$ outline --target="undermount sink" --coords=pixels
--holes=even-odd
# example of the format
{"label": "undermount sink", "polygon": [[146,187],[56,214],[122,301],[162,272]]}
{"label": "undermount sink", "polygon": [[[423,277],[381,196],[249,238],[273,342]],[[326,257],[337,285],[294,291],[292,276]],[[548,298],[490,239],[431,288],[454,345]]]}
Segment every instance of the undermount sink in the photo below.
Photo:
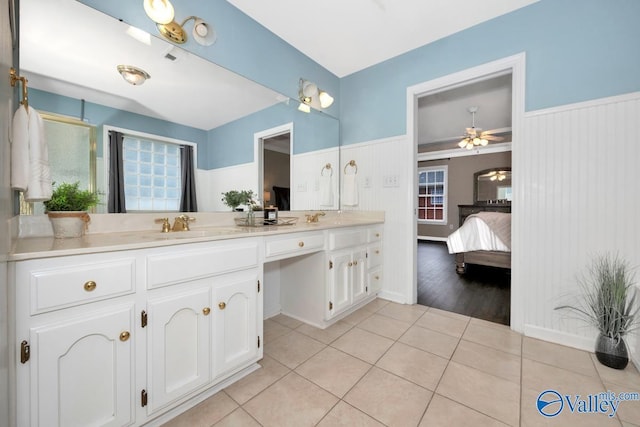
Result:
{"label": "undermount sink", "polygon": [[163,232],[159,231],[152,234],[145,235],[145,237],[161,240],[180,239],[187,239],[205,237],[211,237],[237,233],[243,231],[242,229],[227,227],[215,227],[217,228],[200,229],[184,231],[179,231]]}

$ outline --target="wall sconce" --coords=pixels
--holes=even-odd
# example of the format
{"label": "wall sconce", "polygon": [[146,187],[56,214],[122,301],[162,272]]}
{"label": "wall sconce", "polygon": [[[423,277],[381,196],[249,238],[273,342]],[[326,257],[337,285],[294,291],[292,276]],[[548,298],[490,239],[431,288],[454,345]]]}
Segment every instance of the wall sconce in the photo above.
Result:
{"label": "wall sconce", "polygon": [[189,16],[179,25],[175,20],[174,9],[169,0],[144,0],[144,8],[146,13],[156,24],[161,35],[170,41],[179,44],[184,44],[187,40],[187,36],[183,27],[190,20],[194,20],[194,25],[192,35],[195,41],[201,45],[206,46],[212,45],[216,40],[217,36],[215,30],[201,18],[194,16]]}
{"label": "wall sconce", "polygon": [[303,79],[299,79],[299,96],[300,104],[298,108],[301,111],[309,113],[312,106],[315,108],[327,108],[332,105],[334,100],[329,93],[317,87],[315,83]]}
{"label": "wall sconce", "polygon": [[118,71],[127,82],[133,85],[142,85],[145,81],[151,77],[147,72],[141,69],[134,66],[126,65],[118,65],[117,68]]}

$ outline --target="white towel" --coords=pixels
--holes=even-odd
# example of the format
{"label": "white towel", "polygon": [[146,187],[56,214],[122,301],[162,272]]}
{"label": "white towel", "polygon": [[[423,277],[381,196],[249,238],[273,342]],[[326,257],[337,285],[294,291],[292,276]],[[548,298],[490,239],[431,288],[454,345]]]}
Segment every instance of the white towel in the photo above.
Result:
{"label": "white towel", "polygon": [[20,106],[14,115],[12,126],[12,132],[11,151],[12,155],[11,174],[11,185],[13,189],[23,191],[25,201],[30,202],[45,201],[50,199],[52,192],[52,187],[48,156],[48,149],[44,134],[44,123],[38,112],[30,106],[27,111],[24,106]]}
{"label": "white towel", "polygon": [[357,185],[356,174],[344,175],[343,197],[342,202],[345,206],[358,206],[358,190]]}
{"label": "white towel", "polygon": [[323,206],[333,207],[334,203],[333,188],[332,175],[324,175],[320,177],[320,205]]}

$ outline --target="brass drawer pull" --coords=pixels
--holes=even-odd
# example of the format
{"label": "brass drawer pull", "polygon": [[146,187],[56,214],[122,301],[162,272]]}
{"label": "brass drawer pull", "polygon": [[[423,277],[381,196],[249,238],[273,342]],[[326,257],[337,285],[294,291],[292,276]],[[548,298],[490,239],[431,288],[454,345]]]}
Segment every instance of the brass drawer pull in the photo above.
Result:
{"label": "brass drawer pull", "polygon": [[355,266],[359,263],[356,261],[354,261],[353,264]]}
{"label": "brass drawer pull", "polygon": [[84,289],[85,291],[90,292],[94,290],[97,286],[96,282],[94,281],[87,281],[84,285]]}
{"label": "brass drawer pull", "polygon": [[224,302],[220,302],[218,305],[218,307],[221,309],[219,310],[224,310],[226,307],[226,303]]}
{"label": "brass drawer pull", "polygon": [[204,307],[202,311],[205,316],[209,315],[210,313],[210,308],[208,307]]}
{"label": "brass drawer pull", "polygon": [[126,331],[125,331],[121,333],[119,337],[120,341],[124,342],[128,340],[130,337],[130,332]]}
{"label": "brass drawer pull", "polygon": [[299,247],[304,247],[304,242],[302,241],[301,240],[298,244]]}

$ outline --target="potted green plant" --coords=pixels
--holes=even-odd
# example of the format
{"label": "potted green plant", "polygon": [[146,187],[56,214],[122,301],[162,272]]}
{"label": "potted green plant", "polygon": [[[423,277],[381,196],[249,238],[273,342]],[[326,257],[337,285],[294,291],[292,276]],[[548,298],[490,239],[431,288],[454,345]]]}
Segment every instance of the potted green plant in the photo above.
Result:
{"label": "potted green plant", "polygon": [[639,309],[636,305],[636,291],[634,285],[634,276],[627,262],[616,256],[608,254],[597,257],[594,261],[588,275],[579,281],[582,292],[579,303],[575,305],[563,305],[555,308],[561,310],[568,310],[576,314],[581,318],[598,329],[599,335],[596,342],[595,351],[597,358],[603,365],[616,369],[623,369],[627,366],[629,358],[627,349],[623,338],[628,333],[638,327],[637,316]]}
{"label": "potted green plant", "polygon": [[52,224],[55,238],[80,237],[84,234],[87,224],[90,220],[87,210],[92,207],[97,205],[99,201],[99,197],[97,193],[87,190],[83,190],[79,188],[79,182],[73,183],[62,183],[54,187],[50,200],[44,202],[45,210]]}
{"label": "potted green plant", "polygon": [[229,207],[234,211],[237,210],[243,210],[237,208],[241,205],[246,205],[252,208],[254,201],[254,194],[252,190],[243,190],[239,191],[235,190],[231,190],[221,194],[223,195],[221,200]]}

